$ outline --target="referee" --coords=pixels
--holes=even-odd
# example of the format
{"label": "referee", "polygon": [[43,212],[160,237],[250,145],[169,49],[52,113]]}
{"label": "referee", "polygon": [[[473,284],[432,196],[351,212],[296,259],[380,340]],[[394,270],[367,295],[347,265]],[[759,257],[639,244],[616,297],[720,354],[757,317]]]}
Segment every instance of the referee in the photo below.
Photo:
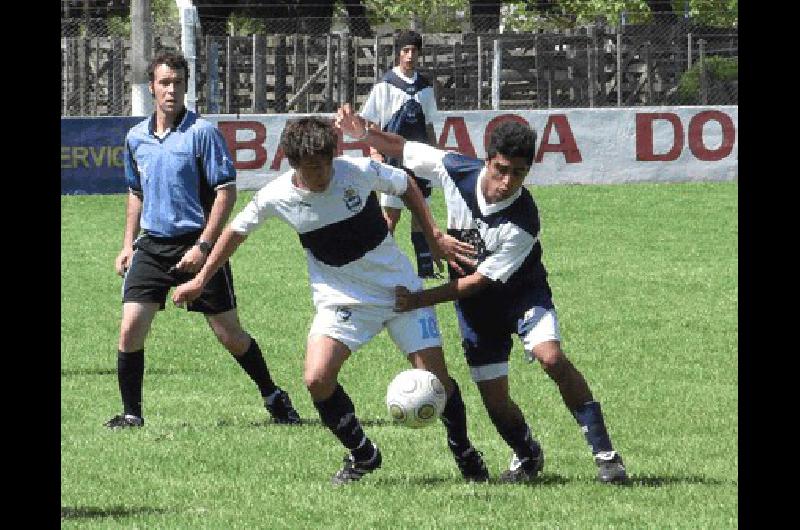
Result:
{"label": "referee", "polygon": [[[126,183],[129,189],[123,246],[115,262],[116,273],[124,277],[122,292],[123,309],[118,348],[117,371],[123,411],[106,422],[111,429],[143,426],[142,389],[144,370],[144,344],[156,312],[164,309],[168,289],[192,278],[202,266],[236,202],[235,171],[231,157],[222,137],[214,125],[184,107],[184,100],[189,72],[185,57],[174,52],[161,52],[154,57],[148,67],[149,87],[155,103],[155,114],[131,128],[126,137],[124,162]],[[230,264],[226,262],[209,282],[199,298],[186,306],[187,311],[203,313],[215,335],[257,386],[274,421],[281,423],[299,423],[300,419],[286,392],[275,386],[256,340],[243,330],[238,318]]]}

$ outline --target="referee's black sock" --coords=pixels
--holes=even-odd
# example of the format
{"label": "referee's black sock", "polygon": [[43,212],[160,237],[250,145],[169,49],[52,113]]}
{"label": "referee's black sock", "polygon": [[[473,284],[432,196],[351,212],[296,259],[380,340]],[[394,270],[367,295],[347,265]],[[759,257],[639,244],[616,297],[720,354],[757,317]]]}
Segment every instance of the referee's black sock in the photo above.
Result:
{"label": "referee's black sock", "polygon": [[441,415],[441,420],[446,429],[449,447],[453,453],[459,456],[463,455],[472,445],[467,435],[466,411],[457,382],[451,378],[454,387],[454,391],[448,398],[444,409]]}
{"label": "referee's black sock", "polygon": [[350,450],[354,458],[358,461],[369,461],[374,455],[374,450],[371,442],[364,432],[360,423],[355,414],[354,406],[350,398],[341,385],[337,384],[336,388],[331,396],[319,402],[314,401],[314,406],[318,411],[322,421],[345,447]]}
{"label": "referee's black sock", "polygon": [[418,276],[423,277],[428,277],[434,275],[434,269],[432,256],[430,248],[422,232],[416,231],[411,231],[411,240],[415,252],[417,264]]}
{"label": "referee's black sock", "polygon": [[124,409],[124,414],[133,415],[142,418],[142,392],[144,368],[144,349],[132,352],[123,352],[118,350],[117,365],[117,371],[119,387]]}
{"label": "referee's black sock", "polygon": [[273,381],[260,348],[255,338],[251,337],[251,342],[247,351],[241,356],[233,356],[242,368],[256,384],[262,397],[266,398],[276,391],[277,387]]}

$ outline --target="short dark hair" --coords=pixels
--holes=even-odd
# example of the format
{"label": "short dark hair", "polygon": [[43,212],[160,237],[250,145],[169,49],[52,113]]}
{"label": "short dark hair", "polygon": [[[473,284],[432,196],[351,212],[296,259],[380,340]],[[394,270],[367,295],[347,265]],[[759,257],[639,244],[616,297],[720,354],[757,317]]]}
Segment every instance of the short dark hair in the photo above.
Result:
{"label": "short dark hair", "polygon": [[279,146],[293,167],[297,166],[303,158],[320,155],[332,158],[336,155],[338,143],[338,136],[334,130],[332,120],[311,116],[287,120],[280,139]]}
{"label": "short dark hair", "polygon": [[421,52],[422,44],[422,36],[418,33],[412,30],[406,30],[401,32],[396,36],[395,41],[397,53],[405,46],[412,45],[416,46],[417,50]]}
{"label": "short dark hair", "polygon": [[189,69],[187,61],[181,53],[167,50],[164,50],[157,53],[149,63],[147,69],[148,78],[150,82],[154,82],[154,74],[155,70],[158,66],[163,64],[175,70],[183,69],[186,82],[189,78]]}
{"label": "short dark hair", "polygon": [[517,121],[512,121],[508,120],[501,123],[492,131],[487,148],[487,159],[492,159],[499,153],[510,159],[518,157],[524,158],[532,165],[535,156],[536,142],[536,133],[532,128]]}

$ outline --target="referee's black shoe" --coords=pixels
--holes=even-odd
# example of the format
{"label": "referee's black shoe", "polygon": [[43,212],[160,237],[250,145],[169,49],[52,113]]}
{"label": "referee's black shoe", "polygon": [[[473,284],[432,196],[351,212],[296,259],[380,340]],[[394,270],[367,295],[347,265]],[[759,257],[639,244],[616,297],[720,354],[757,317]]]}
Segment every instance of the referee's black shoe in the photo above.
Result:
{"label": "referee's black shoe", "polygon": [[104,426],[113,429],[130,428],[141,427],[145,424],[143,418],[129,414],[121,414],[113,417],[103,424]]}
{"label": "referee's black shoe", "polygon": [[299,414],[294,408],[288,394],[282,389],[278,388],[276,392],[270,397],[273,399],[265,398],[265,406],[271,415],[275,423],[284,424],[300,424],[301,420]]}

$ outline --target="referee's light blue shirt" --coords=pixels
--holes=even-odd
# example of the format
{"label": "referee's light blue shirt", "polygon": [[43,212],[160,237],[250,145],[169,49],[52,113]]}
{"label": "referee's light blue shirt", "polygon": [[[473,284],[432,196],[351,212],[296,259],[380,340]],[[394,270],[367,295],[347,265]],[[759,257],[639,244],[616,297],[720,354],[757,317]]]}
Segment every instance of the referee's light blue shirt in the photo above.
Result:
{"label": "referee's light blue shirt", "polygon": [[184,113],[176,117],[176,125],[162,139],[154,135],[155,116],[148,118],[131,128],[126,137],[124,163],[126,183],[131,191],[143,197],[143,208],[141,216],[141,228],[147,233],[157,237],[174,237],[200,230],[204,227],[214,199],[214,190],[227,185],[235,185],[236,174],[232,158],[221,134],[213,124],[199,117],[194,112],[184,109]]}

